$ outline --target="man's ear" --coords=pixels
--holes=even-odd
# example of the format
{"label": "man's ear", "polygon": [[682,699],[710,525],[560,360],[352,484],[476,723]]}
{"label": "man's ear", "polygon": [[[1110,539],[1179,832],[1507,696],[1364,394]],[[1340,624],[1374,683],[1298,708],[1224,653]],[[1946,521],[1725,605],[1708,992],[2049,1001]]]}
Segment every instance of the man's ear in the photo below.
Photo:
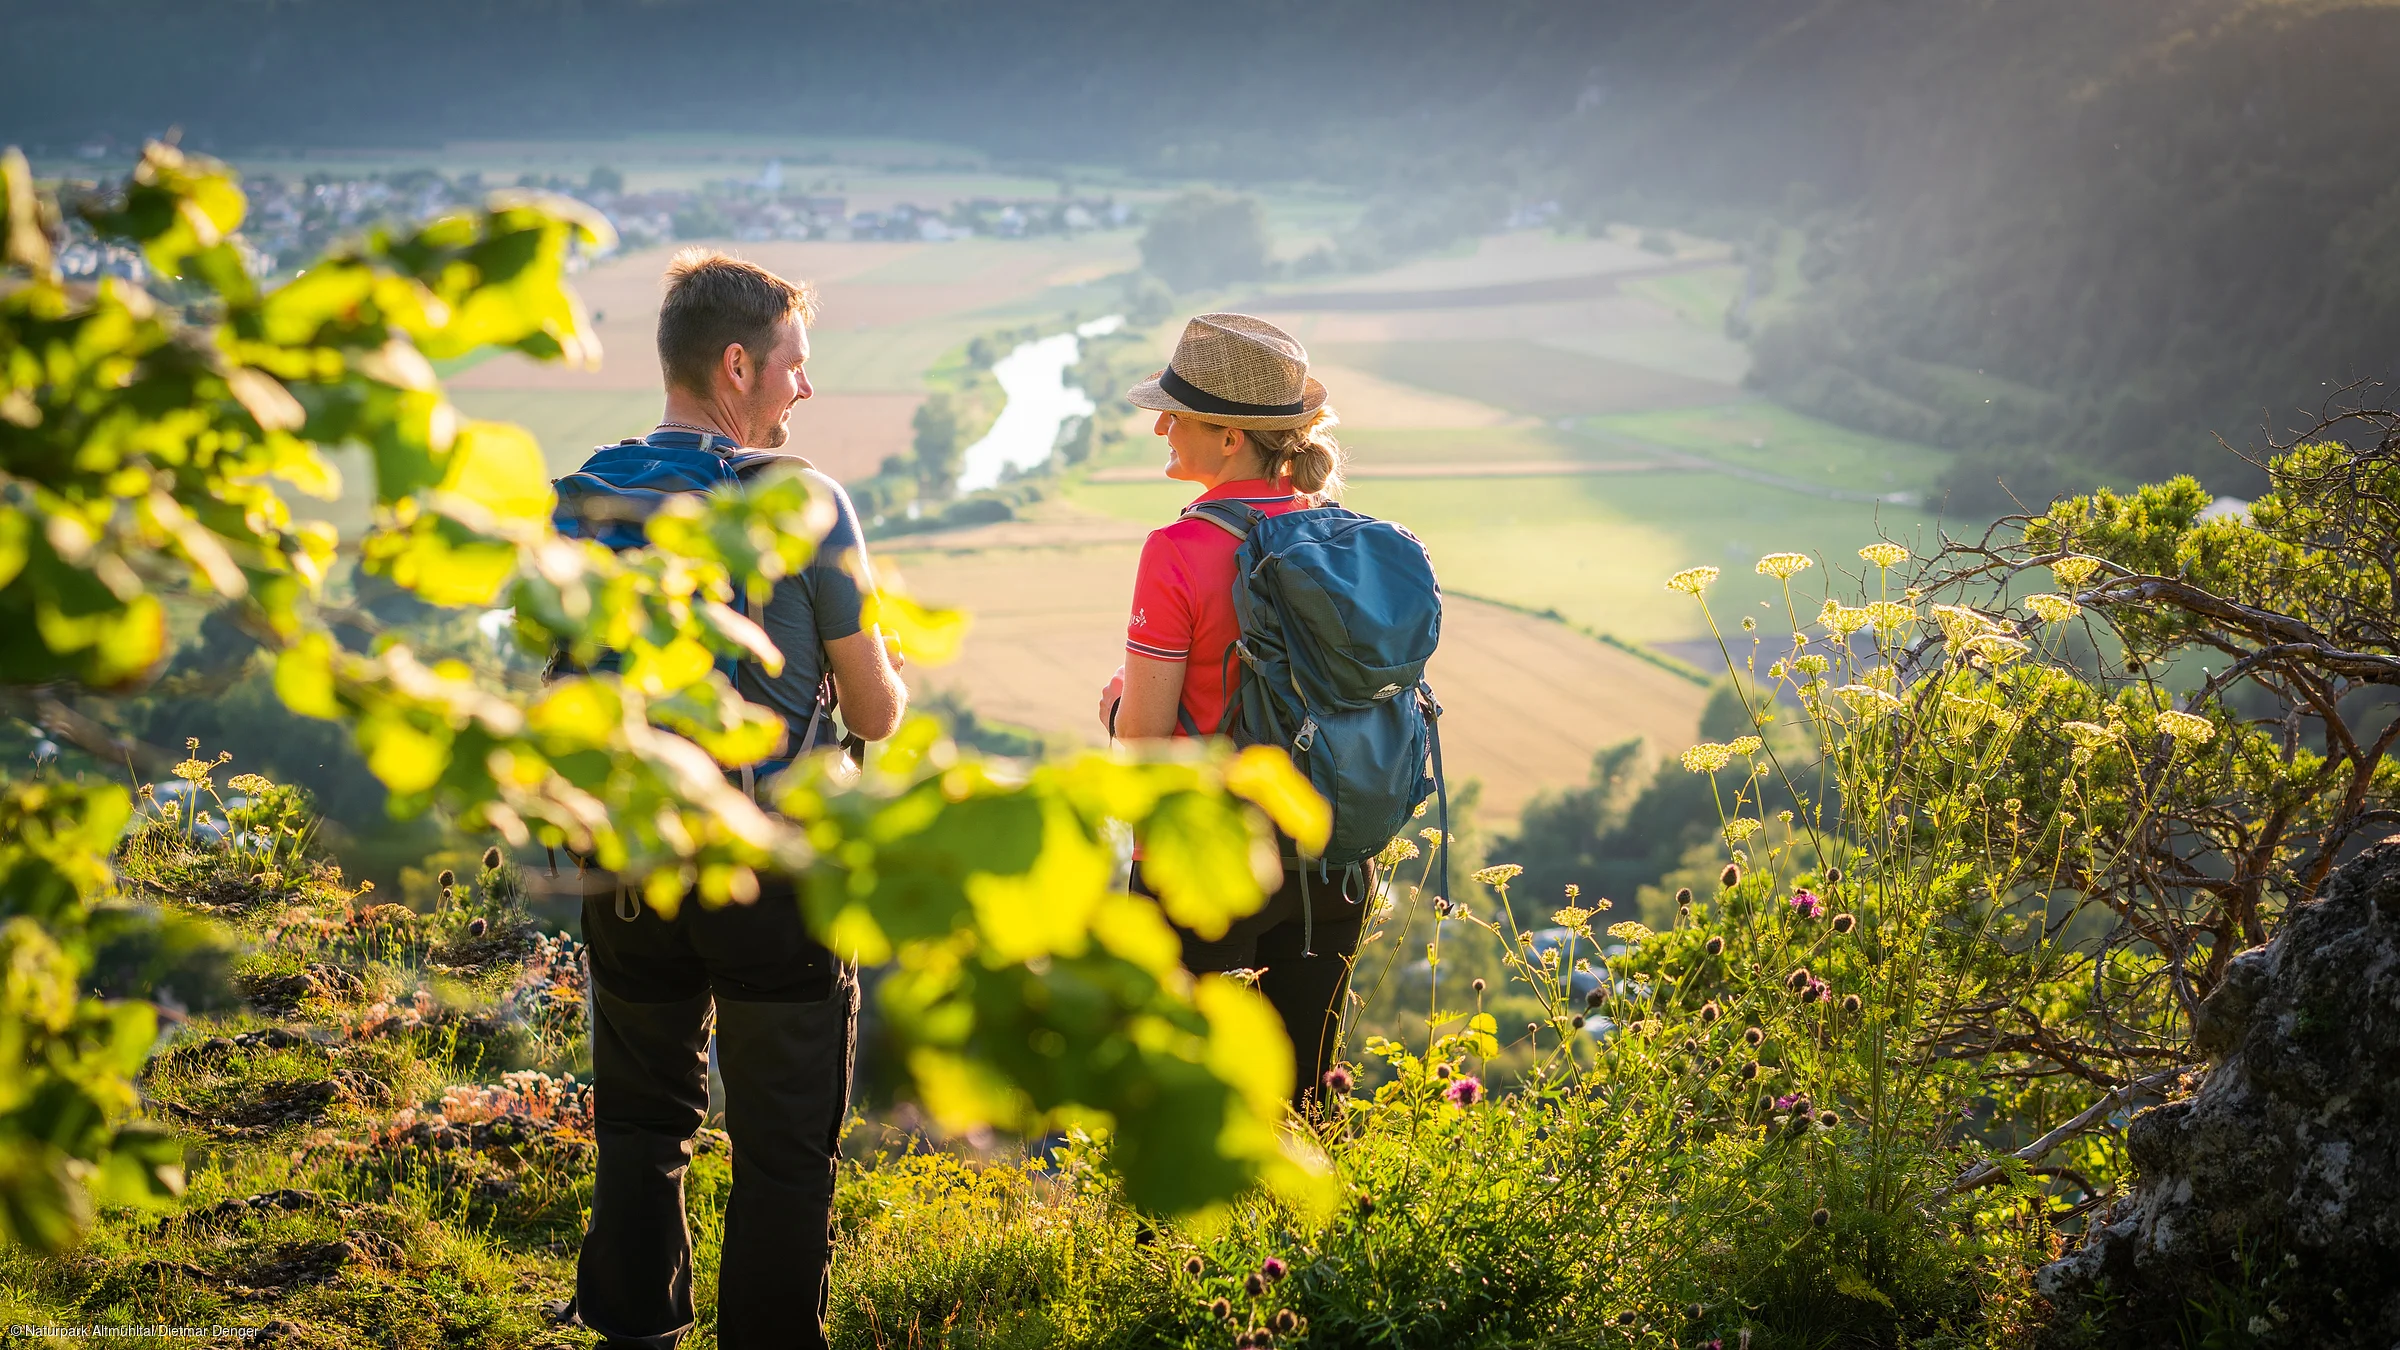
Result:
{"label": "man's ear", "polygon": [[735,342],[727,345],[720,357],[720,369],[736,392],[746,393],[755,372],[745,349],[741,343]]}

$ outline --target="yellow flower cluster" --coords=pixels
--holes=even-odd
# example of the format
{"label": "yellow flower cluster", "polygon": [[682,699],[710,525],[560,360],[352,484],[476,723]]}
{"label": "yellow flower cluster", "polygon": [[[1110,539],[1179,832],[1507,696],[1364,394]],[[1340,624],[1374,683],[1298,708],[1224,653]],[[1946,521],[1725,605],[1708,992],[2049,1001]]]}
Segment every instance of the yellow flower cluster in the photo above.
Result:
{"label": "yellow flower cluster", "polygon": [[1823,655],[1812,653],[1795,658],[1792,663],[1792,668],[1807,677],[1812,678],[1823,675],[1830,667],[1830,660]]}
{"label": "yellow flower cluster", "polygon": [[1854,714],[1865,716],[1889,715],[1901,711],[1905,704],[1892,693],[1868,684],[1854,683],[1835,688],[1832,692],[1851,708]]}
{"label": "yellow flower cluster", "polygon": [[1972,660],[1979,660],[1993,666],[2005,665],[2026,654],[2029,649],[2025,642],[2003,633],[1988,632],[1969,637],[1959,647],[1960,653]]}
{"label": "yellow flower cluster", "polygon": [[1900,602],[1878,601],[1866,606],[1869,622],[1879,634],[1889,637],[1895,637],[1918,620],[1918,616],[1912,606]]}
{"label": "yellow flower cluster", "polygon": [[2070,721],[2062,724],[2060,729],[2082,749],[2095,750],[2115,739],[2118,733],[2116,727],[2085,721]]}
{"label": "yellow flower cluster", "polygon": [[1635,945],[1655,935],[1653,931],[1643,924],[1635,921],[1622,921],[1609,927],[1607,931],[1609,936],[1629,945]]}
{"label": "yellow flower cluster", "polygon": [[2071,592],[2079,589],[2098,571],[2099,561],[2087,557],[2069,556],[2060,559],[2050,565],[2050,570],[2061,585]]}
{"label": "yellow flower cluster", "polygon": [[1404,836],[1392,838],[1378,855],[1377,860],[1382,867],[1389,868],[1403,861],[1413,859],[1419,856],[1419,850],[1416,843]]}
{"label": "yellow flower cluster", "polygon": [[2215,727],[2207,718],[2180,711],[2164,710],[2156,716],[2158,730],[2175,741],[2179,747],[2188,744],[2195,747],[2210,742],[2215,734]]}
{"label": "yellow flower cluster", "polygon": [[1731,754],[1745,756],[1754,754],[1762,748],[1764,742],[1757,735],[1743,735],[1730,742],[1726,747]]}
{"label": "yellow flower cluster", "polygon": [[1697,597],[1720,575],[1719,568],[1712,566],[1699,566],[1678,571],[1668,579],[1665,588]]}
{"label": "yellow flower cluster", "polygon": [[1945,725],[1953,737],[1962,740],[1973,735],[1993,719],[1994,705],[1983,700],[1955,693],[1944,693],[1940,705]]}
{"label": "yellow flower cluster", "polygon": [[1777,552],[1764,555],[1756,565],[1756,573],[1786,580],[1813,565],[1813,560],[1804,554],[1795,552]]}
{"label": "yellow flower cluster", "polygon": [[2057,623],[2069,620],[2082,613],[2082,607],[2064,596],[2052,593],[2037,593],[2025,597],[2025,606],[2046,623]]}
{"label": "yellow flower cluster", "polygon": [[247,795],[253,795],[264,792],[272,786],[271,780],[255,773],[244,773],[231,779],[228,786],[235,792]]}
{"label": "yellow flower cluster", "polygon": [[1882,569],[1888,569],[1907,559],[1910,555],[1906,547],[1895,542],[1884,541],[1858,549],[1858,557]]}
{"label": "yellow flower cluster", "polygon": [[1818,623],[1837,639],[1845,639],[1869,625],[1873,621],[1869,607],[1845,606],[1829,598],[1818,615]]}
{"label": "yellow flower cluster", "polygon": [[1500,864],[1483,868],[1472,874],[1472,879],[1479,883],[1497,887],[1504,887],[1525,870],[1518,864]]}
{"label": "yellow flower cluster", "polygon": [[1712,773],[1725,767],[1733,753],[1732,746],[1713,742],[1705,742],[1686,749],[1680,756],[1680,762],[1687,771],[1698,773]]}
{"label": "yellow flower cluster", "polygon": [[1985,615],[1971,608],[1957,605],[1938,605],[1933,607],[1933,615],[1942,630],[1945,642],[1956,648],[1968,639],[1979,635],[1996,631],[1997,625]]}
{"label": "yellow flower cluster", "polygon": [[1554,911],[1552,917],[1555,925],[1572,929],[1584,929],[1586,923],[1593,911],[1575,906],[1570,906]]}
{"label": "yellow flower cluster", "polygon": [[1763,822],[1754,818],[1744,817],[1734,817],[1726,821],[1722,827],[1722,835],[1729,846],[1738,846],[1763,827]]}

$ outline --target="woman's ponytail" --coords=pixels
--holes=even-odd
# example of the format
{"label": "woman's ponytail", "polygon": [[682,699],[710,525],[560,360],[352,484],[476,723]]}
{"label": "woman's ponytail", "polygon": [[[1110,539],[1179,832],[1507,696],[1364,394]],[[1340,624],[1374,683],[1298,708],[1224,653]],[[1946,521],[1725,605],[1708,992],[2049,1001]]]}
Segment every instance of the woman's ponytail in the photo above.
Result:
{"label": "woman's ponytail", "polygon": [[1286,429],[1246,431],[1269,480],[1288,476],[1298,492],[1326,499],[1338,498],[1343,487],[1342,471],[1347,457],[1331,430],[1340,421],[1332,406],[1323,406],[1304,426]]}

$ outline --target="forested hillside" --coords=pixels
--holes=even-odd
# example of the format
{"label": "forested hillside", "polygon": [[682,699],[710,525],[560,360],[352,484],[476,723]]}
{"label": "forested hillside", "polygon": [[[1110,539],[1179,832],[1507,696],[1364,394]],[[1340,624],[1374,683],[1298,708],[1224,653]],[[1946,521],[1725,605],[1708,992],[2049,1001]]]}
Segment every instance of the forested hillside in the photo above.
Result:
{"label": "forested hillside", "polygon": [[2400,8],[2386,0],[1696,0],[1692,3],[1225,3],[1207,13],[1081,0],[987,6],[940,0],[874,5],[818,0],[736,18],[689,0],[437,0],[404,11],[302,0],[104,0],[67,8],[8,0],[0,62],[0,128],[59,153],[103,131],[123,139],[176,124],[217,147],[721,128],[731,119],[806,132],[901,134],[966,144],[1021,162],[1101,161],[1168,175],[1342,181],[1379,197],[1379,219],[1417,245],[1494,221],[1509,204],[1557,199],[1573,217],[1686,224],[1743,239],[1753,259],[1753,295],[1731,321],[1755,340],[1756,382],[1788,402],[1860,428],[1960,448],[1953,500],[1978,510],[1999,502],[1998,477],[2022,494],[2191,469],[2219,491],[2249,492],[2256,471],[2213,445],[2289,424],[2334,381],[2385,374],[2400,330],[2400,120],[2376,73],[2400,68]]}

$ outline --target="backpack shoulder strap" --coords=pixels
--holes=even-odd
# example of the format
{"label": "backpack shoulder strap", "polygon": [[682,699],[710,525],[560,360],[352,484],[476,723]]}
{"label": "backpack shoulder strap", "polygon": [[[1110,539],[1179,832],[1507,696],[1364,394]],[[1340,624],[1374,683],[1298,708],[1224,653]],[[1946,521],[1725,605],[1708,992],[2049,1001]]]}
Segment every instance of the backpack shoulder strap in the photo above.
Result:
{"label": "backpack shoulder strap", "polygon": [[1184,516],[1206,520],[1231,534],[1238,543],[1246,540],[1253,527],[1263,518],[1263,514],[1247,504],[1220,499],[1195,502],[1183,511]]}

